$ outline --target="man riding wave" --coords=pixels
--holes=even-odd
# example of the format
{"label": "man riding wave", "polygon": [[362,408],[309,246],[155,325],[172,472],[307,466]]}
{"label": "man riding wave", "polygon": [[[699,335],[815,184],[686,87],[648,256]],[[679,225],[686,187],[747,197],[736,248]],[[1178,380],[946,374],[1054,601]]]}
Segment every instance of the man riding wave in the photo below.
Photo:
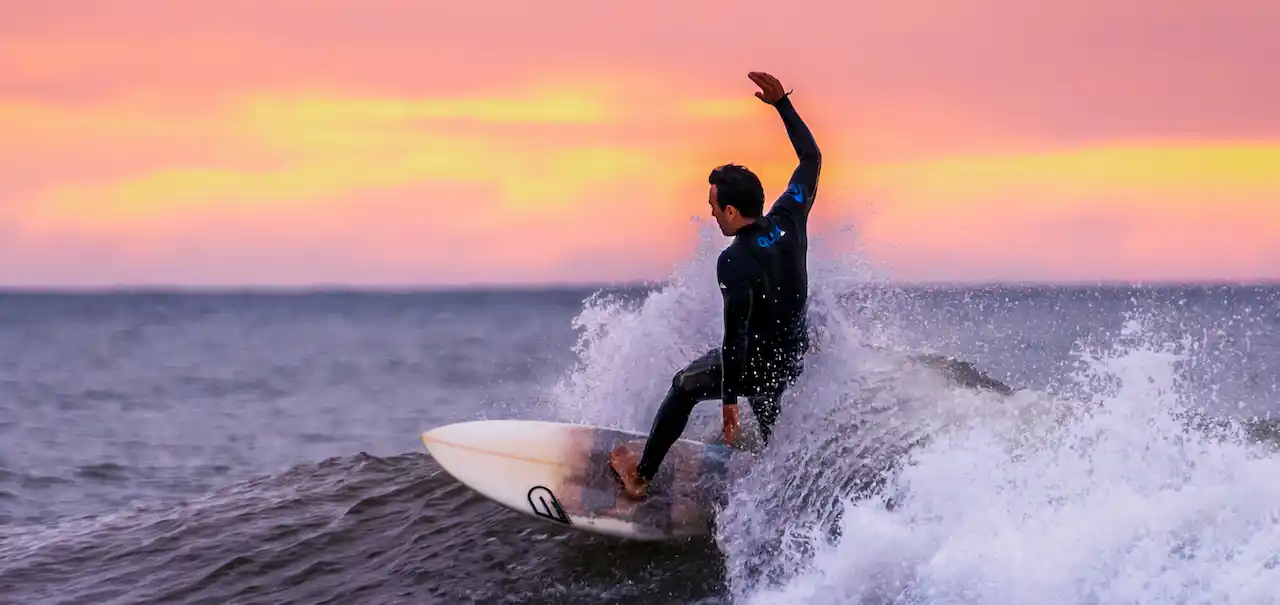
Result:
{"label": "man riding wave", "polygon": [[779,415],[781,395],[800,377],[809,342],[806,320],[808,292],[807,266],[808,218],[816,197],[821,161],[819,147],[778,80],[767,73],[751,72],[748,77],[760,88],[755,97],[777,109],[799,162],[783,192],[764,215],[764,190],[758,177],[745,167],[728,163],[710,172],[708,205],[723,235],[735,238],[717,260],[717,278],[723,301],[724,331],[722,345],[694,360],[676,374],[654,420],[641,458],[621,445],[613,453],[611,462],[630,498],[642,499],[669,449],[681,435],[697,402],[721,399],[725,443],[732,444],[738,429],[738,397],[747,397],[766,445]]}

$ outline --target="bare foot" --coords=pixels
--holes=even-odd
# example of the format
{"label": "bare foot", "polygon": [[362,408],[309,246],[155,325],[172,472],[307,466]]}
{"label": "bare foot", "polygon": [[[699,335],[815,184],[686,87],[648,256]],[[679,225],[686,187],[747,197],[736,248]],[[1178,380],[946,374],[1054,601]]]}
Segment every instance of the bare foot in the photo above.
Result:
{"label": "bare foot", "polygon": [[645,497],[649,483],[637,475],[638,458],[625,443],[616,447],[611,454],[611,464],[623,484],[624,490],[628,497],[634,500],[641,500]]}

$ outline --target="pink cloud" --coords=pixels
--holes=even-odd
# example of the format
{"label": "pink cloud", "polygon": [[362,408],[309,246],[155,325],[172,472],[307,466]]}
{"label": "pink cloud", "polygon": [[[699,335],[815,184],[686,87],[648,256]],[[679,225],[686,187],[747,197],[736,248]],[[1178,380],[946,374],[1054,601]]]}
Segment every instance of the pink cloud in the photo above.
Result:
{"label": "pink cloud", "polygon": [[[1189,0],[1118,3],[1105,0],[1044,4],[998,0],[860,5],[833,1],[780,5],[759,0],[689,4],[672,1],[602,5],[584,0],[556,0],[540,3],[491,2],[427,4],[392,1],[170,3],[154,0],[110,3],[53,2],[8,9],[0,36],[10,61],[0,65],[5,80],[25,93],[70,98],[113,90],[156,88],[216,94],[239,87],[353,87],[407,94],[433,94],[567,71],[625,74],[651,71],[686,74],[670,84],[673,95],[691,84],[721,91],[747,91],[741,74],[755,68],[775,70],[808,99],[837,99],[855,116],[886,102],[920,102],[1049,142],[1139,137],[1280,136],[1280,78],[1261,58],[1280,55],[1280,43],[1268,25],[1280,22],[1280,6],[1267,0],[1244,0],[1215,4]],[[909,130],[910,118],[897,126]]]}

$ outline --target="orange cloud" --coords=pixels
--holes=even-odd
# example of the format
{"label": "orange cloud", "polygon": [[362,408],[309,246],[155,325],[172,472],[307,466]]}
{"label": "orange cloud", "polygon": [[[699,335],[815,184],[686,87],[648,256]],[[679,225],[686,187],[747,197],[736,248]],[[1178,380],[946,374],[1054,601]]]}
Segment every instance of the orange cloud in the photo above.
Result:
{"label": "orange cloud", "polygon": [[894,187],[916,204],[943,198],[976,200],[996,194],[1013,193],[1036,195],[1037,203],[1087,200],[1090,195],[1130,191],[1172,193],[1187,197],[1210,195],[1257,195],[1276,192],[1280,185],[1280,143],[1229,143],[1191,144],[1154,141],[1146,144],[1120,144],[1021,154],[961,155],[926,161],[902,163],[869,173],[868,186]]}
{"label": "orange cloud", "polygon": [[[478,241],[535,227],[549,245],[518,253],[523,267],[549,266],[580,251],[653,247],[686,249],[681,228],[658,234],[606,228],[633,220],[638,207],[653,224],[675,225],[683,216],[704,214],[705,172],[712,164],[732,160],[753,165],[771,191],[778,191],[795,165],[780,126],[715,98],[645,106],[582,87],[467,101],[258,96],[217,109],[186,134],[274,158],[261,167],[164,168],[111,181],[58,186],[39,197],[24,218],[41,233],[130,234],[137,248],[149,239],[174,239],[194,225],[219,227],[229,236],[255,230],[359,228],[361,234],[318,238],[335,247],[384,250],[377,262],[394,264],[395,254],[432,263],[434,258],[406,252],[415,245],[453,247],[438,239],[390,246],[382,232],[417,215],[429,216],[434,229],[446,228]],[[1139,225],[1166,238],[1139,243],[1141,232],[1107,239],[1109,248],[1144,254],[1171,238],[1189,241],[1184,231],[1207,217],[1237,217],[1229,226],[1267,236],[1266,221],[1278,212],[1260,201],[1280,188],[1280,145],[1115,145],[1026,154],[989,154],[861,164],[842,157],[839,133],[815,127],[828,154],[815,229],[820,233],[847,212],[857,218],[871,250],[900,245],[915,249],[916,257],[945,256],[998,265],[1002,257],[1038,258],[1063,271],[1063,239],[1023,241],[1021,234],[1068,233],[1085,243],[1089,215],[1101,229]],[[648,127],[676,120],[717,134],[700,145]],[[448,192],[396,200],[391,208],[366,206],[384,192],[410,191],[428,184]],[[127,139],[127,133],[83,116],[80,127]],[[510,266],[499,259],[514,251],[497,247],[469,262]],[[745,152],[721,158],[716,150],[740,146]],[[1202,199],[1208,195],[1226,196],[1211,208]],[[161,117],[155,123],[187,124],[188,120]],[[556,136],[566,129],[578,129],[583,137]],[[174,133],[143,130],[141,138]]]}
{"label": "orange cloud", "polygon": [[875,205],[857,212],[865,247],[893,266],[895,273],[922,279],[958,279],[974,272],[962,268],[982,266],[987,279],[1085,279],[1247,279],[1276,274],[1272,261],[1280,252],[1280,205],[1273,202],[1280,193],[1280,144],[1225,144],[1177,147],[1155,144],[1146,147],[1131,144],[1019,156],[970,156],[900,164],[862,171],[863,183],[845,185]]}

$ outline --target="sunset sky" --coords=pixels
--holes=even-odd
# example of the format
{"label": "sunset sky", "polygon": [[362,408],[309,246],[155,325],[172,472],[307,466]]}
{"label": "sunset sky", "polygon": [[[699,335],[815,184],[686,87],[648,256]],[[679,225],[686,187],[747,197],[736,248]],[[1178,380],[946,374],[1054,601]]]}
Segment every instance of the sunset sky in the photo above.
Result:
{"label": "sunset sky", "polygon": [[1280,280],[1280,3],[1273,0],[1048,0],[954,0],[879,2],[720,0],[607,3],[573,0],[444,2],[397,0],[221,1],[133,0],[0,2],[0,286],[319,284],[442,285],[472,283],[602,282],[661,279],[690,254],[708,220],[706,172],[725,161],[746,164],[761,174],[770,200],[781,192],[795,159],[775,111],[757,100],[747,71],[770,71],[782,81],[825,152],[815,225],[815,255],[861,254],[893,279],[912,281]]}

